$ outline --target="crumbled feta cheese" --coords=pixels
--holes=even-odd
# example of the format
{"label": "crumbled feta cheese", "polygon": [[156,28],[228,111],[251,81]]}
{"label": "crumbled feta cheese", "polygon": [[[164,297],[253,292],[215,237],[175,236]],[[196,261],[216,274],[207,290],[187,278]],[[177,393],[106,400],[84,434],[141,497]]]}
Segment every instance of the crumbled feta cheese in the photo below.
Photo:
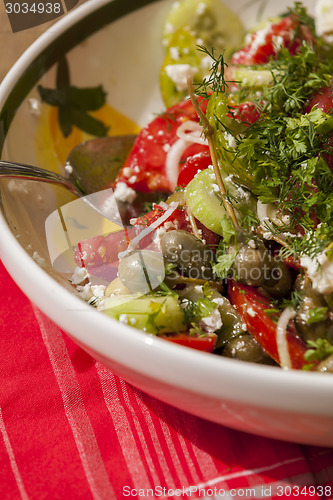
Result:
{"label": "crumbled feta cheese", "polygon": [[164,30],[166,34],[173,34],[175,31],[175,26],[171,23],[166,23],[165,26],[165,30]]}
{"label": "crumbled feta cheese", "polygon": [[33,254],[33,258],[38,265],[43,268],[47,267],[46,266],[45,259],[40,256],[39,255],[36,251]]}
{"label": "crumbled feta cheese", "polygon": [[66,174],[68,175],[72,174],[73,170],[73,168],[71,164],[70,163],[66,163],[64,169]]}
{"label": "crumbled feta cheese", "polygon": [[238,189],[237,190],[241,198],[242,198],[248,201],[250,200],[251,194],[250,192],[244,189],[240,186],[236,188]]}
{"label": "crumbled feta cheese", "polygon": [[170,230],[179,228],[178,227],[178,223],[176,220],[175,222],[171,221],[167,221],[162,225],[155,230],[154,237],[154,242],[157,246],[158,249],[161,250],[161,240],[165,233]]}
{"label": "crumbled feta cheese", "polygon": [[26,195],[30,194],[29,193],[29,188],[30,184],[26,181],[25,180],[21,180],[17,183],[18,182],[14,179],[9,179],[7,186],[8,190],[12,193],[18,193]]}
{"label": "crumbled feta cheese", "polygon": [[315,15],[316,31],[319,36],[330,34],[333,32],[333,0],[317,0],[315,7]]}
{"label": "crumbled feta cheese", "polygon": [[250,51],[251,54],[255,54],[260,47],[265,44],[266,40],[266,36],[271,32],[271,23],[267,23],[267,25],[262,29],[256,32],[256,34],[251,44]]}
{"label": "crumbled feta cheese", "polygon": [[275,53],[279,52],[284,45],[284,41],[282,36],[278,35],[275,36],[274,35],[272,40]]}
{"label": "crumbled feta cheese", "polygon": [[122,182],[118,182],[115,189],[114,193],[115,199],[121,202],[125,202],[132,203],[136,197],[136,193],[134,189],[130,188],[126,183]]}
{"label": "crumbled feta cheese", "polygon": [[103,298],[105,294],[105,289],[107,288],[103,285],[92,285],[91,288],[92,293],[95,297],[99,298]]}
{"label": "crumbled feta cheese", "polygon": [[306,255],[301,256],[300,262],[301,266],[306,269],[309,277],[311,279],[313,288],[323,294],[328,294],[333,292],[333,262],[329,260],[325,252],[323,252],[313,259]]}
{"label": "crumbled feta cheese", "polygon": [[77,285],[81,284],[84,280],[88,278],[89,276],[87,269],[85,267],[79,268],[81,267],[77,267],[74,272],[72,276],[70,282],[71,280],[72,284]]}
{"label": "crumbled feta cheese", "polygon": [[252,307],[251,307],[247,309],[247,313],[252,317],[255,317],[256,316],[256,312],[254,311]]}
{"label": "crumbled feta cheese", "polygon": [[28,98],[28,103],[30,112],[33,116],[40,117],[41,115],[41,108],[39,99],[31,98],[29,100]]}
{"label": "crumbled feta cheese", "polygon": [[200,2],[202,3],[199,3],[196,10],[196,14],[199,16],[203,15],[206,11],[207,10],[207,6],[204,2]]}
{"label": "crumbled feta cheese", "polygon": [[217,306],[208,316],[204,318],[199,321],[199,327],[203,330],[208,333],[212,333],[221,328],[222,326],[222,321],[220,312]]}
{"label": "crumbled feta cheese", "polygon": [[176,61],[179,60],[180,56],[179,48],[177,47],[170,47],[169,50],[170,57],[171,59]]}
{"label": "crumbled feta cheese", "polygon": [[165,70],[168,77],[173,81],[176,86],[177,91],[182,91],[187,89],[188,85],[187,81],[188,77],[194,77],[198,70],[197,68],[192,66],[188,64],[173,64],[171,65],[166,65]]}
{"label": "crumbled feta cheese", "polygon": [[233,148],[233,150],[236,146],[236,142],[235,137],[231,134],[227,132],[225,132],[224,135],[224,137],[227,143],[229,148]]}
{"label": "crumbled feta cheese", "polygon": [[87,284],[83,286],[82,285],[78,285],[77,284],[76,289],[82,299],[86,301],[89,301],[92,297],[93,296],[90,284]]}
{"label": "crumbled feta cheese", "polygon": [[128,324],[128,318],[127,314],[121,314],[119,317],[119,322],[126,324]]}
{"label": "crumbled feta cheese", "polygon": [[128,167],[125,167],[122,172],[125,177],[129,178],[132,174],[132,168]]}

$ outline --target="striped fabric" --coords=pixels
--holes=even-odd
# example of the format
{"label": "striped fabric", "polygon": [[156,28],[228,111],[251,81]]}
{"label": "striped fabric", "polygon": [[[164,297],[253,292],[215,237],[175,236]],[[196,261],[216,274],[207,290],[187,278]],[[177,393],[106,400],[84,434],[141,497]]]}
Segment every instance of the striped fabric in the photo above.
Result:
{"label": "striped fabric", "polygon": [[132,387],[98,363],[78,347],[35,307],[27,299],[17,287],[0,263],[1,344],[0,429],[0,500],[31,499],[109,500],[138,497],[143,498],[210,498],[214,499],[245,498],[333,498],[333,450],[285,443],[234,431],[187,414],[163,403]]}

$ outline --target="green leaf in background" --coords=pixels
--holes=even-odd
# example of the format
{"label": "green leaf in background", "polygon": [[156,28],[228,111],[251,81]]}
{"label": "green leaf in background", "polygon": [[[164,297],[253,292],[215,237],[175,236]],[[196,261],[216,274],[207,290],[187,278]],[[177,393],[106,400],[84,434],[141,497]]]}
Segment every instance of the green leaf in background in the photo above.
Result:
{"label": "green leaf in background", "polygon": [[103,122],[90,115],[87,111],[95,111],[101,108],[106,102],[106,94],[101,85],[96,87],[80,88],[70,85],[70,76],[68,64],[65,58],[61,58],[58,64],[55,89],[50,89],[39,85],[38,90],[42,101],[52,106],[58,107],[59,112],[58,116],[60,128],[65,138],[70,135],[74,126],[89,134],[99,137],[107,135],[108,128]]}

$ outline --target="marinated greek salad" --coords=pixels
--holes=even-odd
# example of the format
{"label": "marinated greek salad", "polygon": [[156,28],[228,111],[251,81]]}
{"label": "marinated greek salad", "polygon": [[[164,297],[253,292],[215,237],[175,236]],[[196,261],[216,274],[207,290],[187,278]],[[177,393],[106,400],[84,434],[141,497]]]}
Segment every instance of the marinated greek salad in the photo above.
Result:
{"label": "marinated greek salad", "polygon": [[[218,0],[180,0],[172,8],[162,31],[166,54],[159,79],[166,108],[141,130],[113,185],[114,194],[124,221],[122,230],[80,242],[75,249],[76,270],[71,280],[80,296],[107,315],[142,331],[188,347],[234,359],[283,367],[333,373],[333,49],[327,2],[317,2],[316,18],[311,17],[299,1],[278,17],[266,20],[245,35],[239,19]],[[102,267],[110,272],[109,284],[93,286],[90,277]],[[228,18],[228,31],[219,23]]]}

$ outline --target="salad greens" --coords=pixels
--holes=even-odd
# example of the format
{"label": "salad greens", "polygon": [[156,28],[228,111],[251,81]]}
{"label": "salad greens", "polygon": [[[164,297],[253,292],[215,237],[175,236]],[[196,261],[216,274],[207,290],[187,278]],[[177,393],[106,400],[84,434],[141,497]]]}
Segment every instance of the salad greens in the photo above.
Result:
{"label": "salad greens", "polygon": [[[74,260],[93,273],[96,266],[118,262],[116,276],[97,303],[100,310],[124,323],[173,342],[216,354],[246,361],[277,365],[287,368],[333,372],[333,80],[333,48],[327,37],[316,34],[314,21],[299,1],[280,17],[266,22],[246,35],[245,42],[241,43],[243,32],[241,25],[222,3],[214,0],[196,1],[182,0],[173,7],[166,21],[163,38],[167,53],[161,71],[161,90],[167,109],[144,128],[135,143],[114,184],[114,195],[120,202],[132,206],[125,197],[156,195],[156,201],[132,217],[124,231],[79,244]],[[221,30],[224,12],[232,28],[221,40],[217,35]]]}

